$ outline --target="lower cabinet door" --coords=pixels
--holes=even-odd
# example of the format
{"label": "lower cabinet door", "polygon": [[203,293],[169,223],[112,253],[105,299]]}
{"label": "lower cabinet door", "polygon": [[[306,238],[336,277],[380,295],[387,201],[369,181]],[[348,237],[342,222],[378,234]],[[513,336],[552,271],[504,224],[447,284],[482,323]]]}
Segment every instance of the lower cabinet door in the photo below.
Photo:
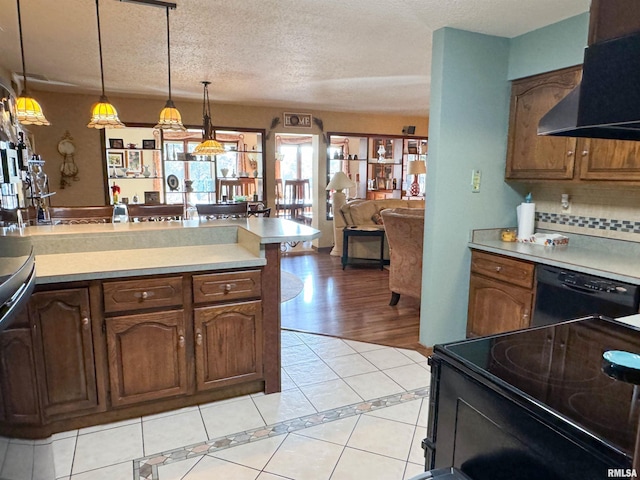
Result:
{"label": "lower cabinet door", "polygon": [[97,410],[98,404],[92,329],[88,288],[78,288],[34,293],[30,301],[29,311],[34,331],[34,350],[43,410],[45,417],[52,418],[85,414]]}
{"label": "lower cabinet door", "polygon": [[472,273],[470,281],[467,332],[467,336],[481,336],[495,334],[528,327],[530,323],[530,316],[533,298],[533,294],[531,290],[486,278]]}
{"label": "lower cabinet door", "polygon": [[13,424],[40,424],[40,412],[31,334],[30,328],[4,330],[0,335],[0,349],[2,353],[0,360],[0,383],[3,421]]}
{"label": "lower cabinet door", "polygon": [[186,394],[188,389],[187,372],[187,359],[185,335],[185,316],[183,310],[167,311],[106,318],[106,328],[110,382],[111,386],[111,403],[115,406],[127,405],[145,401]]}
{"label": "lower cabinet door", "polygon": [[262,317],[260,301],[247,302],[217,306],[203,307],[194,309],[195,346],[196,360],[196,387],[200,391],[263,378],[262,341]]}

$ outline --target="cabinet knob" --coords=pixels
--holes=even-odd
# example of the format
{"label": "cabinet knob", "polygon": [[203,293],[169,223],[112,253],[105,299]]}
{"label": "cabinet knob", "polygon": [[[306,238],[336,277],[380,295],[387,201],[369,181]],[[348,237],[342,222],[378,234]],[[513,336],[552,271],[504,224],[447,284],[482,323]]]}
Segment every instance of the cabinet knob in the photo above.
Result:
{"label": "cabinet knob", "polygon": [[496,266],[495,269],[496,272],[500,272],[502,269],[502,267],[500,266]]}
{"label": "cabinet knob", "polygon": [[583,150],[582,152],[582,156],[584,157],[588,156],[589,152],[588,150]]}
{"label": "cabinet knob", "polygon": [[184,335],[180,335],[179,338],[179,347],[182,348],[185,346],[185,339]]}
{"label": "cabinet knob", "polygon": [[570,150],[570,151],[567,152],[567,156],[569,156],[569,157],[574,155],[574,152]]}
{"label": "cabinet knob", "polygon": [[89,318],[87,317],[83,317],[81,322],[82,322],[83,327],[86,329],[88,329],[89,325]]}
{"label": "cabinet knob", "polygon": [[196,344],[198,345],[202,345],[202,337],[203,339],[202,333],[198,332],[196,335]]}
{"label": "cabinet knob", "polygon": [[143,299],[147,299],[149,295],[148,296],[148,292],[144,291],[141,294],[141,298]]}
{"label": "cabinet knob", "polygon": [[224,288],[224,292],[227,293],[231,292],[232,288],[232,285],[230,284],[225,284]]}

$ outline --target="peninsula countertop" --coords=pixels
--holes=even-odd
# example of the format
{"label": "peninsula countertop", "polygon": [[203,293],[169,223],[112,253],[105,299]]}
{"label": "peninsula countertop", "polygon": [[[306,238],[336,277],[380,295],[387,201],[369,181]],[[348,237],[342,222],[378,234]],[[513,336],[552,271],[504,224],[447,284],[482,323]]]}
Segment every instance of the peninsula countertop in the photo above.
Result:
{"label": "peninsula countertop", "polygon": [[562,233],[569,237],[569,244],[565,246],[543,246],[529,243],[509,242],[500,241],[500,229],[473,230],[471,240],[468,244],[470,248],[526,260],[539,264],[549,265],[620,281],[640,285],[640,264],[637,260],[640,255],[640,243],[585,235]]}
{"label": "peninsula countertop", "polygon": [[273,218],[249,218],[205,222],[189,221],[39,226],[3,231],[0,240],[5,242],[29,240],[33,246],[36,254],[36,275],[38,284],[158,274],[262,266],[266,264],[264,245],[284,242],[311,240],[320,237],[320,231],[288,220]]}

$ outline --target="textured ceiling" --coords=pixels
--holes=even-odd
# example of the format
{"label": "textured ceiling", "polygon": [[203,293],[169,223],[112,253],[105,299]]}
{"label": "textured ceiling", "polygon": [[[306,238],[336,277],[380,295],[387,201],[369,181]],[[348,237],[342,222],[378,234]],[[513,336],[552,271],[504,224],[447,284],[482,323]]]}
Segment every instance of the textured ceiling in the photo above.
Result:
{"label": "textured ceiling", "polygon": [[[512,37],[587,11],[590,0],[210,0],[174,0],[178,9],[170,11],[173,100],[202,98],[201,80],[211,80],[210,97],[212,101],[248,105],[304,108],[337,111],[424,115],[428,114],[432,31],[446,26],[499,36]],[[21,0],[27,73],[46,76],[47,82],[29,81],[31,87],[43,90],[78,92],[100,92],[100,81],[95,6],[94,0]],[[106,93],[167,98],[166,34],[166,14],[163,8],[111,0],[100,0],[100,8]],[[14,72],[22,72],[15,0],[0,0],[0,65]]]}

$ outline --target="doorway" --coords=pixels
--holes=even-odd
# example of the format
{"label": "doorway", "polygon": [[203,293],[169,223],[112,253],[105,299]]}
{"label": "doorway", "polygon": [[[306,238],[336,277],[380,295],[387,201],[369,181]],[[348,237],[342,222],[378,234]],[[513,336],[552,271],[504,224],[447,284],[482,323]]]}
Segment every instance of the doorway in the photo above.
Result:
{"label": "doorway", "polygon": [[276,198],[276,208],[277,216],[310,225],[313,219],[314,177],[313,161],[314,157],[313,135],[287,134],[277,134],[276,139],[276,164],[275,168]]}

